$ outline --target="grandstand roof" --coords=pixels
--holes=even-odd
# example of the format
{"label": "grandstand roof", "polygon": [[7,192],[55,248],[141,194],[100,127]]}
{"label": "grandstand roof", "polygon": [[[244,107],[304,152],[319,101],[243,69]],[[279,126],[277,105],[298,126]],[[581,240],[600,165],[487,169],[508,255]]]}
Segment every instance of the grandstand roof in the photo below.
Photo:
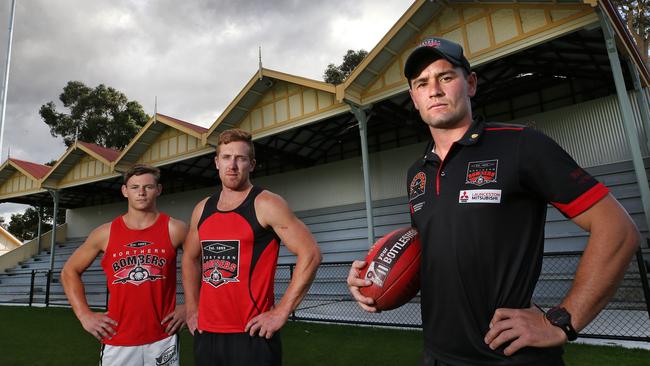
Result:
{"label": "grandstand roof", "polygon": [[[210,128],[204,128],[157,112],[120,153],[79,142],[74,150],[68,150],[52,170],[40,170],[9,162],[0,167],[0,185],[12,176],[14,168],[52,187],[63,189],[62,201],[71,208],[119,199],[119,173],[139,161],[161,167],[166,193],[215,185],[217,181],[212,159],[218,133],[227,128],[238,127],[252,132],[258,154],[254,176],[275,174],[361,155],[357,120],[350,112],[350,104],[362,106],[369,117],[367,132],[370,153],[415,143],[428,135],[411,104],[402,70],[405,59],[421,39],[434,35],[452,39],[462,44],[471,63],[479,78],[479,91],[472,101],[476,113],[495,120],[510,120],[525,115],[614,94],[614,83],[596,5],[614,26],[622,53],[633,61],[646,85],[650,84],[648,69],[640,60],[639,53],[609,0],[588,0],[484,1],[450,0],[446,2],[417,0],[386,34],[343,84],[336,86],[319,81],[264,68],[258,69]],[[23,196],[16,191],[0,194],[0,202],[22,200],[30,202],[50,198],[26,186]],[[624,70],[627,84],[631,85],[630,70]],[[102,198],[90,193],[101,190],[106,194]],[[68,183],[62,184],[65,174],[70,174]]]}
{"label": "grandstand roof", "polygon": [[86,148],[99,157],[110,163],[111,162],[115,161],[120,154],[120,150],[113,149],[104,147],[91,143],[81,141],[77,141],[79,145]]}
{"label": "grandstand roof", "polygon": [[[9,158],[6,164],[11,163],[18,168],[24,172],[32,176],[37,179],[39,179],[46,175],[52,168],[51,166],[26,161],[13,158]],[[0,167],[1,171],[3,167]]]}
{"label": "grandstand roof", "polygon": [[[244,87],[212,125],[207,134],[207,141],[215,146],[220,131],[235,127],[242,127],[241,123],[269,94],[273,95],[278,82],[291,85],[297,93],[299,87],[313,91],[315,96],[319,92],[335,95],[336,87],[325,82],[288,74],[273,70],[262,68],[255,73]],[[300,119],[305,116],[304,108],[294,116],[287,112],[285,117],[278,121],[275,115],[271,116],[264,116],[260,113],[259,129],[253,126],[243,127],[254,134],[254,138],[259,138],[265,129],[269,129],[270,125],[289,125],[294,128]],[[290,93],[286,86],[278,98],[287,99]],[[276,98],[271,96],[269,103],[274,103]]]}
{"label": "grandstand roof", "polygon": [[[201,150],[204,139],[208,129],[191,123],[162,114],[156,113],[132,140],[121,153],[113,167],[118,171],[124,171],[137,162],[149,163],[155,165],[160,165],[166,160],[173,161],[189,155],[206,153]],[[195,148],[188,148],[182,151],[178,150],[174,152],[167,151],[166,159],[153,156],[147,158],[143,158],[145,154],[151,149],[162,136],[165,131],[169,131],[170,128],[177,131],[187,136],[188,141],[195,141]]]}

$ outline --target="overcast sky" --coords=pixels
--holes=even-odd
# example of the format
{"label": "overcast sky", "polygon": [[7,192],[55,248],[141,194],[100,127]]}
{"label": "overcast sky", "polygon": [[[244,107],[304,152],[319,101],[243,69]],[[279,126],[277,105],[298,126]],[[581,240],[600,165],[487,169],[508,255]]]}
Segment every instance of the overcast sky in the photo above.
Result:
{"label": "overcast sky", "polygon": [[[54,100],[63,112],[58,97],[69,80],[78,80],[93,88],[102,83],[122,91],[130,99],[141,103],[149,115],[153,115],[154,99],[158,98],[158,112],[206,127],[210,126],[258,69],[258,46],[262,46],[262,61],[265,68],[319,80],[328,63],[340,63],[346,50],[363,48],[370,52],[411,4],[414,0],[331,0],[327,1],[299,0],[232,0],[228,1],[210,0],[16,0],[16,8],[2,159],[6,159],[8,148],[12,157],[42,163],[58,158],[66,151],[62,139],[51,137],[49,130],[38,114],[39,106]],[[11,0],[0,0],[0,71],[4,77],[11,5]],[[19,209],[13,204],[0,204],[0,215]]]}

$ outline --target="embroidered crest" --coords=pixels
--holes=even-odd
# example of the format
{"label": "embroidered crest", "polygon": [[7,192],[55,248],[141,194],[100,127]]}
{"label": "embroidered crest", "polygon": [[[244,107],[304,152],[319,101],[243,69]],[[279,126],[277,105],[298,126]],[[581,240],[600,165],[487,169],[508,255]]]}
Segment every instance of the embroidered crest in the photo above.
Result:
{"label": "embroidered crest", "polygon": [[422,196],[425,192],[426,182],[426,174],[423,172],[418,172],[413,178],[409,186],[409,200],[411,201],[418,197]]}
{"label": "embroidered crest", "polygon": [[468,165],[466,179],[466,184],[470,184],[478,186],[482,186],[486,184],[493,183],[497,183],[498,158],[493,160],[489,160],[474,162],[469,162]]}

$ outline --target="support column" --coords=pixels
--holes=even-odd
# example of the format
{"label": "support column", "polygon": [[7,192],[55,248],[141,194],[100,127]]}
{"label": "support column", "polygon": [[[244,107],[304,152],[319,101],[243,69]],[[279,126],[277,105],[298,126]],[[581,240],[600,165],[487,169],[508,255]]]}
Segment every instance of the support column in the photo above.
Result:
{"label": "support column", "polygon": [[636,93],[637,104],[639,108],[641,117],[641,124],[645,133],[642,137],[644,138],[647,149],[650,152],[650,102],[647,97],[641,85],[640,77],[638,71],[632,62],[628,60],[628,66],[632,73],[632,78]]}
{"label": "support column", "polygon": [[38,216],[39,218],[37,230],[38,246],[40,252],[42,249],[42,225],[43,219],[44,209],[43,205],[39,205],[38,210]]}
{"label": "support column", "polygon": [[628,140],[637,182],[640,190],[641,198],[647,227],[650,229],[650,189],[648,185],[648,180],[641,152],[638,131],[635,124],[631,105],[625,85],[624,79],[615,41],[614,32],[604,15],[599,10],[598,15],[599,15],[614,79],[620,108],[622,113],[624,129]]}
{"label": "support column", "polygon": [[360,136],[362,156],[362,164],[364,180],[364,188],[366,208],[368,238],[369,248],[375,242],[374,228],[374,224],[372,204],[371,184],[371,180],[369,166],[367,135],[367,116],[366,111],[359,106],[351,103],[347,103],[351,106],[351,111],[354,115],[359,125]]}
{"label": "support column", "polygon": [[52,274],[55,251],[56,238],[57,216],[59,200],[59,190],[51,189],[53,190],[48,190],[51,195],[53,199],[53,218],[51,235],[50,254],[50,264],[49,269]]}

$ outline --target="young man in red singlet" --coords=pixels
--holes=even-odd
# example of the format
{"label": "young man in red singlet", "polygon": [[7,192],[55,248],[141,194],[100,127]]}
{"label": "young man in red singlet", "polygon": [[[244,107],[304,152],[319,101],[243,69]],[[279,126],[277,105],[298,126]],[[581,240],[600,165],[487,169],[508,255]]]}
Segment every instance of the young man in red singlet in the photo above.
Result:
{"label": "young man in red singlet", "polygon": [[[183,250],[182,266],[188,328],[194,336],[194,352],[196,365],[281,365],[281,346],[278,332],[305,295],[313,279],[321,258],[319,249],[309,230],[293,213],[284,199],[277,195],[252,184],[249,176],[255,166],[254,148],[250,134],[241,130],[225,130],[219,137],[215,160],[222,186],[221,191],[199,202],[193,212],[189,231]],[[296,266],[287,290],[278,303],[274,304],[274,277],[280,241],[297,257]]]}
{"label": "young man in red singlet", "polygon": [[[177,332],[185,322],[185,305],[176,305],[176,252],[187,232],[186,224],[158,211],[156,207],[156,199],[161,194],[160,171],[156,168],[145,165],[136,165],[124,174],[123,195],[128,201],[128,211],[111,222],[102,225],[92,231],[84,243],[73,253],[64,266],[61,277],[65,292],[75,314],[85,330],[102,342],[100,365],[139,366],[152,365],[179,365],[178,342]],[[101,263],[106,275],[110,295],[107,313],[92,312],[88,307],[81,276],[100,253],[104,253]]]}

